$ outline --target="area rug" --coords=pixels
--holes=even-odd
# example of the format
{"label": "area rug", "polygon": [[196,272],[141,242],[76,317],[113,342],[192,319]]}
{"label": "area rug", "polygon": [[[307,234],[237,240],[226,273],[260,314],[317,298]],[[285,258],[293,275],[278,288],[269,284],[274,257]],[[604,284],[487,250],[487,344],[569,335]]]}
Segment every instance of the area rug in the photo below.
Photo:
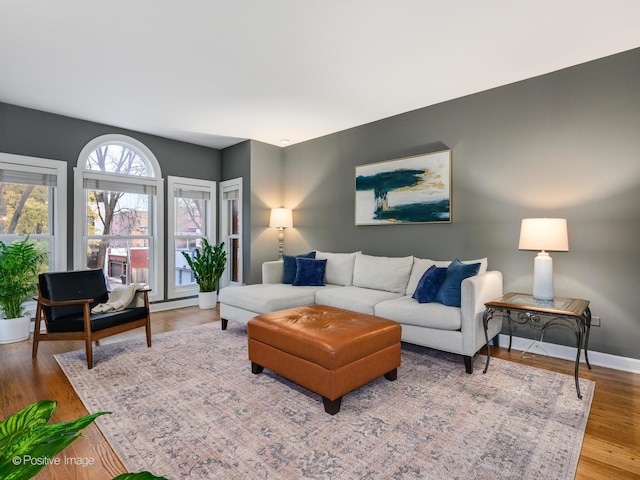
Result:
{"label": "area rug", "polygon": [[574,478],[595,385],[592,381],[581,379],[582,400],[577,398],[573,377],[493,358],[488,374],[482,374],[485,357],[475,357],[475,373],[467,376],[461,357],[403,343],[402,362],[396,382],[380,378],[344,396],[340,412],[334,416],[326,414],[320,397],[266,370],[261,375],[252,375],[247,357],[246,328],[231,323],[225,332],[215,323],[154,335],[152,348],[147,348],[143,337],[98,346],[94,351],[95,368],[87,370],[84,350],[57,355],[57,360],[90,413],[106,410],[113,413],[96,419],[100,429],[129,472],[147,470],[170,479],[465,479],[560,479]]}

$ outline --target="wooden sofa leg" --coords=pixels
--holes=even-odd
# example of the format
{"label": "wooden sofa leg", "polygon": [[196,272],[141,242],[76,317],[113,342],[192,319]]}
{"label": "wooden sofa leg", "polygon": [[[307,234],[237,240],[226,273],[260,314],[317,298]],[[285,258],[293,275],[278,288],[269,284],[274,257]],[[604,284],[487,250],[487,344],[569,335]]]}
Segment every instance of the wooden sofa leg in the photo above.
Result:
{"label": "wooden sofa leg", "polygon": [[395,381],[397,378],[397,368],[396,368],[384,374],[384,376],[387,380],[391,381]]}
{"label": "wooden sofa leg", "polygon": [[465,365],[466,373],[468,374],[472,374],[473,372],[473,357],[469,356],[463,356]]}
{"label": "wooden sofa leg", "polygon": [[221,318],[221,324],[222,330],[226,330],[227,328],[228,320],[223,318]]}

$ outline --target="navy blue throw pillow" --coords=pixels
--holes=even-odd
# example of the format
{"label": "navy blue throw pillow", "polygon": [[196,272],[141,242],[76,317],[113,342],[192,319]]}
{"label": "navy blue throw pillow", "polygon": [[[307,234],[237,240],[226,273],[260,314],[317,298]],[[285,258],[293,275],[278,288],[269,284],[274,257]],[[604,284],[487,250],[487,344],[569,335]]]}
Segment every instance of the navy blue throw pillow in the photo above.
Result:
{"label": "navy blue throw pillow", "polygon": [[308,258],[315,259],[316,252],[314,251],[308,253],[296,255],[297,256],[283,254],[284,270],[283,279],[283,283],[287,284],[291,284],[294,282],[296,275],[296,258]]}
{"label": "navy blue throw pillow", "polygon": [[412,297],[420,303],[429,303],[434,301],[439,290],[445,279],[447,272],[447,268],[432,265],[422,276]]}
{"label": "navy blue throw pillow", "polygon": [[324,286],[324,281],[327,259],[314,259],[297,257],[296,260],[297,273],[292,285],[296,286]]}
{"label": "navy blue throw pillow", "polygon": [[470,264],[464,264],[457,259],[448,266],[444,281],[439,290],[436,296],[436,301],[448,306],[461,307],[461,284],[464,279],[476,275],[480,267],[480,263]]}

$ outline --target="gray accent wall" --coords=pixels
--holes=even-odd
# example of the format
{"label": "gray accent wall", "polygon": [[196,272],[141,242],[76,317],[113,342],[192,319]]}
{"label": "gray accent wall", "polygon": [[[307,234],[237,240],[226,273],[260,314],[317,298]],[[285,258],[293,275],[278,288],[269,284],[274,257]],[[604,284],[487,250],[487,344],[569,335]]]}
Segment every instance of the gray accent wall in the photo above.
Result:
{"label": "gray accent wall", "polygon": [[[367,254],[462,260],[488,256],[489,268],[503,271],[505,291],[531,292],[535,252],[518,250],[520,220],[529,217],[566,217],[568,222],[570,251],[551,253],[554,263],[556,295],[590,299],[592,314],[602,318],[602,326],[591,330],[590,349],[640,360],[640,109],[640,48],[624,53],[397,116],[284,148],[285,207],[294,208],[294,228],[286,231],[286,252],[295,253],[316,249],[334,252],[362,251]],[[439,150],[452,148],[452,224],[354,226],[354,166]],[[576,343],[572,332],[554,328],[544,340],[569,345]],[[528,328],[518,330],[517,336],[532,337]]]}
{"label": "gray accent wall", "polygon": [[283,149],[278,147],[253,140],[249,140],[222,150],[222,180],[228,180],[243,177],[243,273],[244,283],[261,283],[261,266],[263,262],[278,259],[277,230],[268,227],[271,208],[280,207],[283,203]]}
{"label": "gray accent wall", "polygon": [[[6,104],[0,102],[0,152],[66,161],[68,165],[68,202],[69,214],[67,220],[68,250],[67,255],[69,268],[73,267],[73,169],[77,164],[79,154],[88,142],[99,136],[107,134],[121,134],[133,137],[148,147],[156,157],[160,165],[164,179],[169,175],[219,181],[221,169],[221,155],[219,150],[172,140],[152,135],[39,111]],[[165,197],[165,226],[167,221],[166,216],[166,194]],[[164,241],[167,246],[166,231]]]}

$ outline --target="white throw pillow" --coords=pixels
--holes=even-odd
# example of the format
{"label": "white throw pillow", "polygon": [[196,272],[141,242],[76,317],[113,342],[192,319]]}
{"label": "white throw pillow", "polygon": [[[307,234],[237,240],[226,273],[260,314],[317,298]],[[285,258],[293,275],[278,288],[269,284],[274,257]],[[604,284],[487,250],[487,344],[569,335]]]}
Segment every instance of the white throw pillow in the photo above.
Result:
{"label": "white throw pillow", "polygon": [[[461,263],[466,264],[471,264],[480,263],[480,267],[478,273],[479,274],[486,273],[488,266],[488,261],[487,257],[473,260],[460,260]],[[435,261],[435,265],[438,267],[448,267],[451,261]]]}
{"label": "white throw pillow", "polygon": [[316,259],[327,259],[327,262],[325,272],[325,283],[337,285],[348,286],[352,285],[354,266],[356,255],[359,252],[347,253],[332,253],[317,251],[316,249]]}
{"label": "white throw pillow", "polygon": [[413,256],[403,257],[391,257],[373,256],[357,253],[355,260],[353,279],[353,285],[359,287],[368,288],[404,294],[406,290],[413,263]]}
{"label": "white throw pillow", "polygon": [[436,263],[434,260],[428,259],[422,259],[414,257],[413,261],[413,265],[410,276],[407,286],[405,294],[406,295],[411,297],[414,293],[420,280],[426,271],[427,270]]}

